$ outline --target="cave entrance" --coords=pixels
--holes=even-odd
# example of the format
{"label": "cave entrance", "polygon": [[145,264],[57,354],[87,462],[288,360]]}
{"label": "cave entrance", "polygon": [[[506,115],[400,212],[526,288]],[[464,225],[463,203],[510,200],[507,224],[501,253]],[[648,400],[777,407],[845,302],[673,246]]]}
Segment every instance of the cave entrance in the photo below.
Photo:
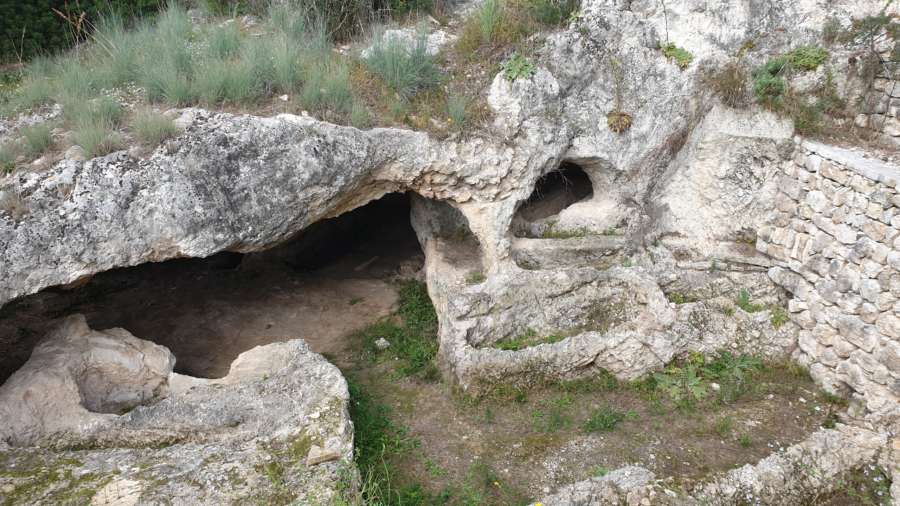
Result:
{"label": "cave entrance", "polygon": [[51,288],[13,302],[0,309],[0,383],[26,362],[35,343],[46,334],[52,319],[78,312],[85,314],[89,325],[97,330],[121,326],[139,338],[167,346],[177,358],[176,372],[198,377],[213,378],[225,376],[237,355],[253,347],[294,338],[304,338],[314,352],[338,354],[346,347],[344,337],[392,313],[397,298],[393,280],[417,276],[424,263],[424,255],[410,223],[410,195],[393,193],[342,215],[313,224],[287,242],[267,251],[252,254],[222,253],[203,259],[179,259],[113,270],[97,275],[78,289]]}
{"label": "cave entrance", "polygon": [[517,213],[519,219],[529,222],[536,222],[557,215],[562,211],[573,204],[593,197],[593,186],[589,177],[579,165],[571,162],[563,162],[559,168],[543,176],[536,182],[534,190],[527,200],[521,205]]}

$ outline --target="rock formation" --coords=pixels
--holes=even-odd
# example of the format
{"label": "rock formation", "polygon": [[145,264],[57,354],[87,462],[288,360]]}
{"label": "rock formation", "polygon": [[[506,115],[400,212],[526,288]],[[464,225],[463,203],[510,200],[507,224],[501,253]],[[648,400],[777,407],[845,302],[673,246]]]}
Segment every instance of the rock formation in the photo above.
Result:
{"label": "rock formation", "polygon": [[[14,173],[0,180],[0,305],[47,288],[66,284],[118,267],[223,252],[256,252],[278,245],[317,221],[343,214],[391,192],[413,192],[412,221],[426,255],[426,277],[440,322],[440,364],[445,378],[471,393],[497,382],[521,383],[589,376],[603,369],[622,379],[635,379],[693,351],[735,350],[799,360],[825,389],[851,397],[856,423],[818,432],[796,447],[715,479],[690,494],[660,489],[647,470],[628,468],[555,492],[543,504],[734,503],[744,500],[776,505],[783,493],[801,494],[865,463],[895,455],[900,399],[900,167],[795,137],[791,122],[758,107],[737,111],[717,102],[706,83],[705,70],[727,62],[753,42],[745,64],[752,69],[770,56],[815,41],[827,19],[876,14],[882,6],[870,0],[818,1],[588,0],[570,25],[548,36],[532,76],[511,81],[499,73],[485,92],[493,116],[492,135],[438,140],[424,133],[394,128],[360,130],[287,113],[268,118],[191,109],[179,110],[182,133],[143,158],[122,151],[90,160],[68,159],[43,172]],[[167,351],[120,330],[92,331],[76,316],[36,348],[29,363],[0,389],[0,433],[14,460],[29,455],[21,446],[56,447],[59,463],[76,446],[96,448],[78,470],[118,473],[107,479],[146,503],[173,497],[186,502],[219,503],[287,494],[302,501],[334,494],[342,469],[352,476],[352,430],[348,419],[346,383],[336,368],[295,340],[242,354],[224,380],[197,380],[172,373],[173,359]],[[537,183],[566,162],[581,169],[591,184],[591,196],[535,223],[517,215]],[[857,121],[883,120],[878,133],[896,140],[896,82],[879,76],[877,92],[866,90],[848,50],[834,56],[833,83],[844,97],[877,96],[881,110]],[[516,351],[496,349],[493,344],[527,331],[562,338]],[[663,56],[658,44],[671,39],[691,52],[695,63],[683,69]],[[767,307],[757,312],[723,310],[742,288]],[[608,128],[607,116],[616,111],[629,113],[631,128],[617,133]],[[818,477],[793,474],[804,459],[814,459],[823,473]],[[827,79],[824,70],[792,78],[811,89]],[[470,231],[476,241],[464,248],[451,238],[455,229]],[[773,326],[773,306],[786,304],[790,319]],[[53,503],[53,486],[35,501]],[[485,275],[479,283],[466,278],[473,270]],[[893,460],[895,500],[900,472]],[[389,34],[408,44],[409,32]]]}

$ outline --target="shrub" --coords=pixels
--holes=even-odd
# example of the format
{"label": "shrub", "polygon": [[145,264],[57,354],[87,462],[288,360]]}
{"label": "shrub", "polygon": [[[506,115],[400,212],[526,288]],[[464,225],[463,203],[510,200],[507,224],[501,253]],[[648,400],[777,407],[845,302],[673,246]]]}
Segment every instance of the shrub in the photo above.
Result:
{"label": "shrub", "polygon": [[673,43],[661,44],[660,49],[667,58],[674,61],[681,69],[687,68],[693,60],[693,55],[685,49],[677,46]]}
{"label": "shrub", "polygon": [[144,144],[150,146],[155,146],[167,139],[177,135],[178,129],[172,120],[163,115],[148,109],[138,111],[134,116],[131,125],[136,137]]}
{"label": "shrub", "polygon": [[533,22],[528,11],[527,4],[522,2],[508,3],[503,0],[486,0],[464,23],[457,44],[457,50],[462,54],[472,57],[479,48],[485,47],[489,48],[503,46],[516,42],[534,29]]}
{"label": "shrub", "polygon": [[779,75],[774,75],[766,71],[760,71],[754,76],[753,87],[754,94],[758,102],[771,109],[779,109],[782,105],[784,93],[786,89],[786,84],[783,78]]}
{"label": "shrub", "polygon": [[721,100],[724,105],[733,108],[743,108],[747,106],[749,102],[748,84],[749,76],[742,59],[728,63],[719,70],[707,74],[705,80],[707,84]]}
{"label": "shrub", "polygon": [[395,38],[389,38],[382,35],[377,37],[376,41],[369,56],[366,60],[366,64],[372,72],[382,78],[389,87],[406,100],[419,91],[436,86],[440,82],[441,74],[432,57],[427,54],[426,40],[424,35],[419,36],[412,48],[407,47],[403,42]]}
{"label": "shrub", "polygon": [[159,8],[160,2],[156,0],[81,0],[77,2],[62,0],[30,0],[26,2],[0,2],[0,56],[0,60],[10,60],[21,57],[25,59],[67,48],[74,42],[72,26],[52,10],[56,9],[69,17],[79,18],[83,12],[85,21],[83,26],[87,28],[96,25],[103,14],[118,12],[132,16],[148,14]]}
{"label": "shrub", "polygon": [[518,53],[514,53],[503,65],[502,69],[505,78],[510,81],[514,81],[519,78],[527,78],[534,74],[535,68],[532,63]]}
{"label": "shrub", "polygon": [[551,26],[566,23],[578,9],[580,5],[580,0],[529,0],[525,3],[533,18],[541,24]]}
{"label": "shrub", "polygon": [[584,431],[589,433],[600,432],[608,432],[614,430],[625,417],[624,413],[610,406],[606,406],[601,408],[595,409],[591,412],[590,416],[583,426]]}
{"label": "shrub", "polygon": [[791,68],[802,71],[811,71],[816,69],[828,59],[828,52],[823,48],[816,46],[802,46],[793,50],[786,55]]}
{"label": "shrub", "polygon": [[51,146],[53,141],[50,127],[46,124],[42,123],[37,125],[23,128],[21,132],[25,140],[25,145],[26,151],[31,157],[36,157],[42,154]]}

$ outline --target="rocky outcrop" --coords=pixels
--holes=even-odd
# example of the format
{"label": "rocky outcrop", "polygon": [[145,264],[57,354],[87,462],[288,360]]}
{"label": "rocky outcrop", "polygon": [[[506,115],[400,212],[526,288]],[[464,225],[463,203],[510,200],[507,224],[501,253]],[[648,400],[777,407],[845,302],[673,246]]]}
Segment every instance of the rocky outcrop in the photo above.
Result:
{"label": "rocky outcrop", "polygon": [[[142,505],[177,500],[192,504],[221,504],[252,501],[306,503],[334,498],[342,479],[349,485],[355,478],[352,457],[353,430],[348,415],[348,387],[337,368],[296,340],[254,348],[238,356],[226,377],[209,381],[170,373],[173,360],[167,349],[136,338],[121,329],[100,332],[88,330],[81,315],[66,319],[37,349],[31,361],[2,387],[3,469],[16,469],[15,473],[0,473],[0,490],[8,501],[35,504],[64,504],[72,494],[93,499],[93,504],[119,504],[126,499]],[[118,409],[141,402],[125,413],[96,414],[93,400],[115,401]],[[122,378],[129,367],[132,378]]]}

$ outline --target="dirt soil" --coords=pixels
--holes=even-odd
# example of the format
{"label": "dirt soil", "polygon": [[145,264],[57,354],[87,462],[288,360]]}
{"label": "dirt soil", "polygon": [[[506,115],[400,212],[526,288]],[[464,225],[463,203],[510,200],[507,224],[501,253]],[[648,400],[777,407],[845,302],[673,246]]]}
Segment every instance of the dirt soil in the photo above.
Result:
{"label": "dirt soil", "polygon": [[[807,376],[793,374],[786,368],[770,368],[758,375],[753,392],[731,404],[704,405],[687,412],[660,398],[651,399],[634,388],[624,385],[611,388],[588,389],[548,387],[517,398],[470,400],[441,383],[427,383],[413,379],[397,379],[390,361],[375,363],[356,362],[355,373],[366,388],[391,409],[391,421],[405,429],[417,448],[391,463],[400,469],[399,485],[421,484],[433,495],[471,481],[472,471],[477,465],[490,470],[493,481],[493,497],[484,498],[489,504],[512,504],[536,499],[559,487],[630,464],[645,466],[660,478],[672,480],[672,485],[687,489],[708,475],[756,462],[781,448],[798,442],[817,429],[839,409],[829,404]],[[613,431],[588,433],[583,426],[594,409],[611,406],[625,415]]]}

